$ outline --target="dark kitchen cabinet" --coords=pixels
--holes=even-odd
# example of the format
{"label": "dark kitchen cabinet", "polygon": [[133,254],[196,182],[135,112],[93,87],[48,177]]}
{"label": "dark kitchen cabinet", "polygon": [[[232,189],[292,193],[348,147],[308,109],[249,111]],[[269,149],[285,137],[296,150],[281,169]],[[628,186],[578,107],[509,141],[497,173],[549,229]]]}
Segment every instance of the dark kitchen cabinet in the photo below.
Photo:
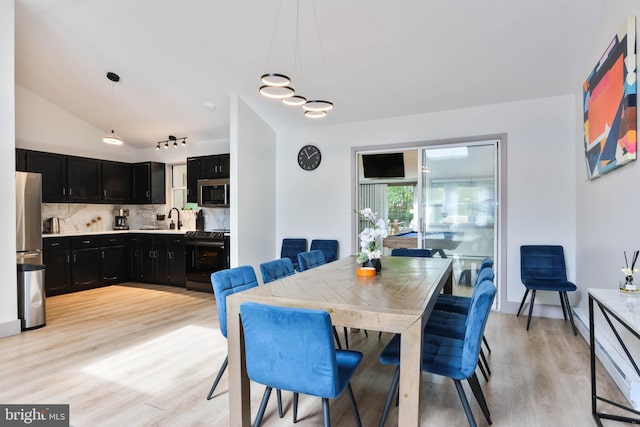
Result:
{"label": "dark kitchen cabinet", "polygon": [[48,153],[26,150],[26,171],[40,173],[42,174],[42,202],[67,202],[67,157],[59,154]]}
{"label": "dark kitchen cabinet", "polygon": [[167,238],[167,249],[168,271],[168,283],[172,285],[181,286],[185,286],[185,270],[186,252],[185,248],[184,237],[180,236],[171,236]]}
{"label": "dark kitchen cabinet", "polygon": [[133,163],[132,170],[132,175],[133,181],[132,190],[132,202],[142,204],[162,204],[166,203],[165,186],[165,164],[155,162]]}
{"label": "dark kitchen cabinet", "polygon": [[26,151],[22,149],[16,149],[15,152],[15,165],[16,171],[26,171]]}
{"label": "dark kitchen cabinet", "polygon": [[124,281],[127,273],[125,238],[121,235],[106,235],[101,237],[101,260],[100,264],[101,278],[101,284],[106,285],[120,283]]}
{"label": "dark kitchen cabinet", "polygon": [[100,286],[101,282],[100,268],[101,262],[101,254],[99,246],[99,239],[94,236],[71,237],[71,262],[72,290],[75,291],[90,289]]}
{"label": "dark kitchen cabinet", "polygon": [[67,197],[69,201],[88,202],[100,202],[102,198],[101,169],[101,161],[94,159],[68,156],[67,159],[67,178],[68,188]]}
{"label": "dark kitchen cabinet", "polygon": [[130,201],[131,187],[131,165],[126,163],[107,161],[101,161],[102,191],[102,201],[116,203],[127,203]]}
{"label": "dark kitchen cabinet", "polygon": [[139,235],[127,235],[126,239],[127,263],[127,274],[128,280],[135,281],[142,281],[142,259],[140,250],[139,245]]}
{"label": "dark kitchen cabinet", "polygon": [[199,158],[199,179],[229,178],[230,168],[230,154],[222,154],[220,155],[205,156]]}
{"label": "dark kitchen cabinet", "polygon": [[52,296],[67,293],[71,291],[71,261],[70,242],[69,238],[60,237],[56,238],[47,238],[43,239],[43,262],[46,266],[45,275],[45,287],[47,296]]}
{"label": "dark kitchen cabinet", "polygon": [[197,188],[197,181],[199,178],[199,158],[187,158],[187,202],[192,203],[198,203]]}

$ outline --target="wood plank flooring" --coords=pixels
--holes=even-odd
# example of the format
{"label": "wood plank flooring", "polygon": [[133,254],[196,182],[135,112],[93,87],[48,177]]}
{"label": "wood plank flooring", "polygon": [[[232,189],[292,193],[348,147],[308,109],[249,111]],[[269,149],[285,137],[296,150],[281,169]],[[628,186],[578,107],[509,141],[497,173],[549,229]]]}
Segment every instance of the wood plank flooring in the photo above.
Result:
{"label": "wood plank flooring", "polygon": [[[132,283],[48,298],[47,303],[47,326],[0,340],[0,402],[27,404],[70,403],[71,425],[79,427],[112,426],[228,426],[228,381],[225,373],[212,400],[204,399],[226,354],[226,341],[219,332],[215,302],[212,295],[172,287]],[[485,335],[493,349],[488,359],[493,373],[488,384],[479,376],[492,416],[494,426],[594,426],[590,411],[589,351],[584,339],[572,335],[569,323],[555,319],[537,319],[530,332],[526,333],[526,318],[492,312]],[[364,426],[377,425],[394,369],[378,365],[377,357],[391,335],[384,334],[379,341],[377,333],[351,332],[350,347],[365,353],[364,360],[352,382]],[[422,426],[468,426],[452,380],[423,374]],[[322,424],[321,400],[301,395],[298,426],[313,426]],[[269,403],[263,426],[292,425],[291,393],[282,392],[286,413],[283,419],[278,418],[274,395]],[[331,403],[332,426],[353,426],[354,422],[347,397],[342,396]],[[623,400],[621,394],[606,373],[600,368],[599,392]],[[487,424],[466,383],[465,385],[478,426]],[[264,387],[255,384],[252,388],[252,415],[256,413]],[[386,426],[397,425],[397,408],[392,407]]]}

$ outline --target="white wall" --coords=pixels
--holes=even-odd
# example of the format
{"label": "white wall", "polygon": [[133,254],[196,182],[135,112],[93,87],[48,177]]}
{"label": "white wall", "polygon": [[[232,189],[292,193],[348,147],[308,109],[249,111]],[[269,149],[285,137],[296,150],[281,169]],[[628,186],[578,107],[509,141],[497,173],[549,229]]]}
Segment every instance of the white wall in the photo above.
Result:
{"label": "white wall", "polygon": [[[621,269],[624,265],[624,250],[628,254],[640,248],[640,229],[636,215],[640,208],[640,199],[637,195],[637,184],[640,179],[640,161],[633,161],[593,181],[588,181],[584,157],[582,111],[582,82],[576,82],[576,135],[574,147],[576,168],[576,264],[577,268],[576,283],[580,290],[581,297],[578,301],[577,314],[582,322],[589,325],[587,288],[617,289],[619,281],[623,280]],[[621,29],[627,17],[640,15],[640,3],[636,0],[607,0],[600,14],[589,57],[583,68],[583,75],[585,79],[599,60],[616,33]],[[632,382],[640,383],[640,379],[622,353],[607,324],[601,319],[596,318],[596,336],[608,356],[600,358],[627,397]],[[640,354],[640,343],[619,327],[620,334],[626,338],[632,354]],[[612,368],[612,362],[618,366]]]}
{"label": "white wall", "polygon": [[[283,237],[330,238],[339,240],[341,257],[347,256],[354,250],[355,232],[352,228],[352,211],[351,188],[352,166],[350,158],[351,147],[433,140],[503,133],[507,133],[507,246],[504,250],[507,271],[502,283],[506,290],[502,295],[502,311],[515,312],[524,292],[519,275],[519,246],[528,243],[551,243],[564,245],[570,278],[575,276],[575,234],[573,222],[575,214],[575,169],[574,154],[575,128],[574,95],[552,98],[372,121],[305,130],[292,130],[278,134],[277,165],[277,220],[276,247]],[[305,144],[316,144],[322,152],[322,163],[316,171],[308,172],[299,168],[296,160],[298,150]],[[556,316],[560,315],[557,295],[547,300],[541,295],[537,300],[535,313]],[[553,306],[545,306],[544,302],[550,302]]]}
{"label": "white wall", "polygon": [[276,201],[275,168],[276,136],[274,131],[241,99],[234,95],[231,99],[231,141],[230,145],[231,161],[231,266],[252,265],[260,278],[259,264],[279,257],[273,250],[275,243]]}
{"label": "white wall", "polygon": [[5,185],[0,186],[0,200],[4,201],[4,212],[6,220],[0,228],[0,239],[3,243],[0,247],[0,269],[3,279],[0,283],[0,337],[18,334],[20,330],[20,323],[17,317],[17,286],[15,260],[15,250],[16,246],[15,233],[15,157],[14,153],[15,145],[15,135],[14,52],[14,23],[15,9],[14,0],[0,2],[0,153],[0,179]]}

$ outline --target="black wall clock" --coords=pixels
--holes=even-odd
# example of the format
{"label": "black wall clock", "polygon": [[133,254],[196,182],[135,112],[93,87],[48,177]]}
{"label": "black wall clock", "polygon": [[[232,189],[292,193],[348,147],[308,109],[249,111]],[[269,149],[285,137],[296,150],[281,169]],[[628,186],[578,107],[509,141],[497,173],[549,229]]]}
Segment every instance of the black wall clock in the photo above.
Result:
{"label": "black wall clock", "polygon": [[300,167],[304,170],[311,171],[317,169],[321,161],[321,153],[317,146],[311,145],[304,145],[300,150],[298,154],[298,163]]}

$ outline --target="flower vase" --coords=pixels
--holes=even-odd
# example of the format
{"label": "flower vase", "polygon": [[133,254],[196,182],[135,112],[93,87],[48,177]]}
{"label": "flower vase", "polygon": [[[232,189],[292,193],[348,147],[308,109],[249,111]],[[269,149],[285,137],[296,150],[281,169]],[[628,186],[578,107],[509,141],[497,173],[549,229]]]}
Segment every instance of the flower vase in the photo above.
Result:
{"label": "flower vase", "polygon": [[381,271],[381,262],[379,258],[375,258],[363,263],[363,267],[374,267],[377,273]]}

